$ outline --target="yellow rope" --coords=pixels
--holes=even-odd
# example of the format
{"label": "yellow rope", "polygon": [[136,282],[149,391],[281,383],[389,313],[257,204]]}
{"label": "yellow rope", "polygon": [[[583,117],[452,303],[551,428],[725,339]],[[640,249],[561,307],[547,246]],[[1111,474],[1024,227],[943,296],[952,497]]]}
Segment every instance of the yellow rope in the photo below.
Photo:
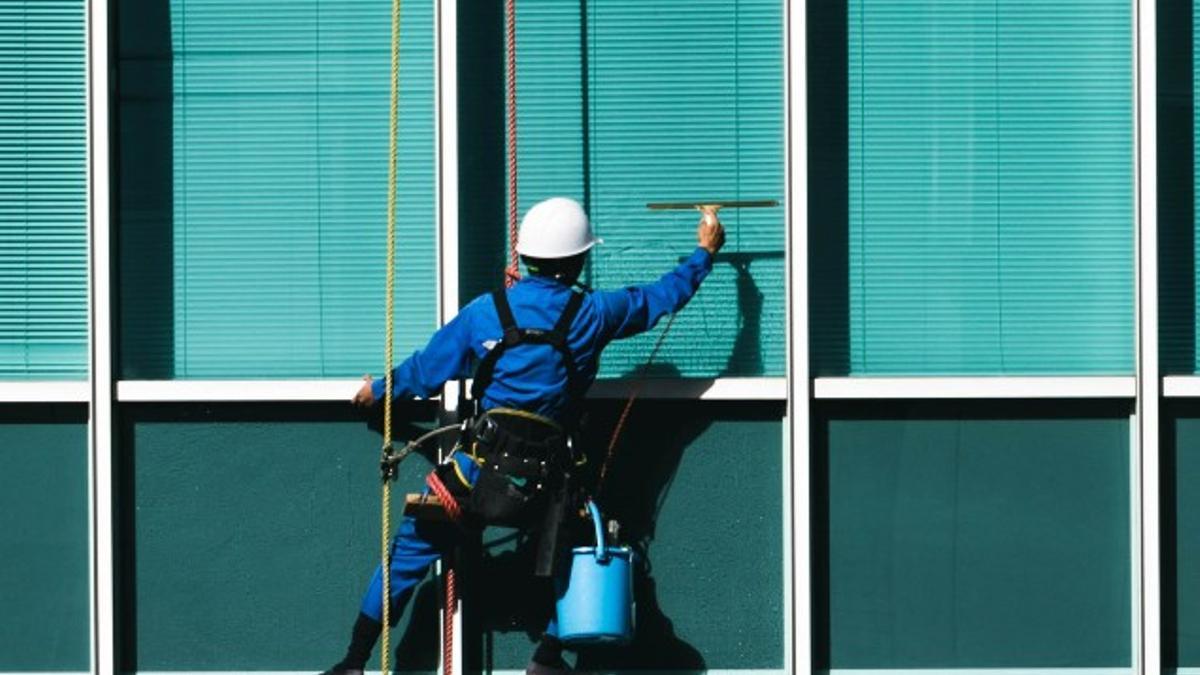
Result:
{"label": "yellow rope", "polygon": [[[393,0],[391,28],[391,61],[387,217],[386,293],[385,302],[385,377],[383,435],[383,452],[386,456],[392,453],[392,385],[394,302],[395,236],[397,179],[400,28],[401,0]],[[382,481],[381,518],[382,631],[381,638],[381,674],[389,674],[390,644],[390,558],[389,551],[391,498],[389,475],[385,473]]]}

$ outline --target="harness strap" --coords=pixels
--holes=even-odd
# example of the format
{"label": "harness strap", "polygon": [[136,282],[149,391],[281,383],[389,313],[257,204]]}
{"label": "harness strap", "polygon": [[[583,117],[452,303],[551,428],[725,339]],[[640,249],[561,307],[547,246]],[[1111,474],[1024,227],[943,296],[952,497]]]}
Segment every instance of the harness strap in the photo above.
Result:
{"label": "harness strap", "polygon": [[568,405],[580,394],[577,385],[577,375],[574,357],[566,343],[569,330],[583,302],[583,293],[573,292],[556,324],[551,330],[523,328],[517,326],[504,290],[493,291],[492,296],[503,331],[503,338],[482,359],[476,371],[472,388],[472,396],[478,404],[493,380],[495,365],[507,349],[518,344],[547,344],[560,353],[566,370]]}
{"label": "harness strap", "polygon": [[503,333],[503,342],[507,346],[519,343],[521,333],[516,323],[506,296],[506,291],[503,289],[497,289],[492,292],[493,301],[496,309]]}

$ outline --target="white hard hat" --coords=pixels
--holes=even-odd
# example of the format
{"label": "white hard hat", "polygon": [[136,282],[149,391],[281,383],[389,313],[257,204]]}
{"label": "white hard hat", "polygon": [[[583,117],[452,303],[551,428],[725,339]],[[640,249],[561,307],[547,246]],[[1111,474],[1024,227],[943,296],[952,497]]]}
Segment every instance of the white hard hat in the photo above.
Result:
{"label": "white hard hat", "polygon": [[539,202],[527,211],[520,225],[517,248],[519,254],[535,258],[550,259],[570,257],[587,251],[603,241],[593,236],[587,215],[581,206],[574,200],[562,197],[555,197]]}

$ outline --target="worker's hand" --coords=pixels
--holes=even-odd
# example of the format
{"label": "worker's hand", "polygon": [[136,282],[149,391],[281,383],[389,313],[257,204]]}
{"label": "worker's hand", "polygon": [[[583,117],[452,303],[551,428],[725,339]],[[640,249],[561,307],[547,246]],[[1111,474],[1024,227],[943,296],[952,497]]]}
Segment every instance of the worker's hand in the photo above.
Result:
{"label": "worker's hand", "polygon": [[369,408],[374,404],[375,400],[372,387],[373,378],[369,374],[363,375],[363,384],[350,402],[354,405],[363,408]]}
{"label": "worker's hand", "polygon": [[715,210],[709,209],[702,209],[703,213],[697,232],[698,245],[714,255],[722,248],[725,242],[725,231],[718,218]]}

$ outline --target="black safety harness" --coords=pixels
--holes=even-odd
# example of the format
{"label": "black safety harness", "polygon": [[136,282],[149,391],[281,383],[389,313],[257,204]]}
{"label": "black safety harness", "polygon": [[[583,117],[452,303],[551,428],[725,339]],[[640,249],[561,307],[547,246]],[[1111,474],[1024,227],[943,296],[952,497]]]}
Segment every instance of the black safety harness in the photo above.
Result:
{"label": "black safety harness", "polygon": [[551,576],[557,553],[558,535],[573,498],[571,474],[576,461],[572,455],[571,428],[530,412],[502,407],[482,411],[482,400],[493,379],[497,362],[511,348],[527,345],[546,345],[559,352],[566,372],[566,404],[563,419],[574,420],[583,394],[574,357],[567,344],[569,330],[582,305],[584,293],[573,292],[553,329],[522,328],[516,324],[504,290],[496,290],[492,295],[503,333],[501,338],[479,362],[471,391],[477,410],[464,435],[461,447],[480,465],[480,472],[473,486],[467,485],[453,461],[440,465],[434,472],[463,507],[464,516],[473,526],[500,525],[537,528],[540,534],[535,571],[540,576]]}
{"label": "black safety harness", "polygon": [[478,407],[484,394],[492,382],[497,361],[509,349],[520,344],[542,344],[551,346],[561,355],[567,376],[567,399],[570,406],[578,397],[578,377],[573,356],[567,345],[568,332],[582,304],[584,293],[573,292],[555,326],[550,330],[517,327],[504,289],[493,290],[492,296],[503,332],[503,337],[482,359],[476,371],[472,388],[472,396]]}

